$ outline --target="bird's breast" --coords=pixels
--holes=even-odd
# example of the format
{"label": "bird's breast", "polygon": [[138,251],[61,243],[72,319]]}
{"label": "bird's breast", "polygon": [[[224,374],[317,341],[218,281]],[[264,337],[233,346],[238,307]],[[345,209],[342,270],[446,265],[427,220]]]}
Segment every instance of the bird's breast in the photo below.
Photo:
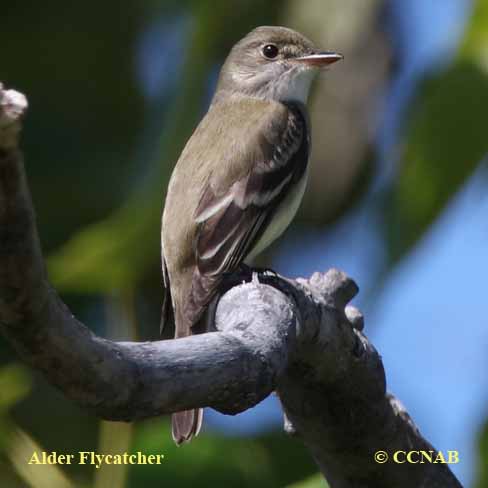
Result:
{"label": "bird's breast", "polygon": [[250,263],[264,250],[286,230],[295,216],[302,201],[306,186],[308,177],[308,166],[300,180],[291,186],[287,194],[279,204],[263,234],[246,258],[246,263]]}

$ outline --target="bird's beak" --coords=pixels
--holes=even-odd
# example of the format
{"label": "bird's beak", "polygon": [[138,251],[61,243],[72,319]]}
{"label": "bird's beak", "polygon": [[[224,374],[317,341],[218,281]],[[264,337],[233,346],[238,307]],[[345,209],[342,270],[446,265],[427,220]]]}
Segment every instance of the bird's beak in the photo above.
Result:
{"label": "bird's beak", "polygon": [[306,64],[311,67],[315,67],[320,68],[326,67],[344,58],[344,56],[338,53],[332,52],[321,52],[299,57],[294,59],[297,61]]}

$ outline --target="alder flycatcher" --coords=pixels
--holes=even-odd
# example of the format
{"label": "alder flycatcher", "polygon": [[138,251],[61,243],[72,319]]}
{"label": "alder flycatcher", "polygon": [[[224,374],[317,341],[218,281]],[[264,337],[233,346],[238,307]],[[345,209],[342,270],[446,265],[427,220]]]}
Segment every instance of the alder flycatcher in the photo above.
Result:
{"label": "alder flycatcher", "polygon": [[[210,304],[217,296],[224,274],[231,273],[254,258],[286,229],[298,209],[305,189],[310,148],[310,130],[306,103],[311,83],[319,71],[343,58],[338,53],[318,51],[310,41],[288,27],[257,27],[233,47],[221,71],[216,91],[208,111],[187,143],[173,171],[168,188],[162,222],[162,262],[165,290],[162,323],[175,319],[175,337],[179,338],[206,330],[206,312]],[[202,408],[172,414],[173,437],[177,445],[190,440],[199,432],[202,421]]]}

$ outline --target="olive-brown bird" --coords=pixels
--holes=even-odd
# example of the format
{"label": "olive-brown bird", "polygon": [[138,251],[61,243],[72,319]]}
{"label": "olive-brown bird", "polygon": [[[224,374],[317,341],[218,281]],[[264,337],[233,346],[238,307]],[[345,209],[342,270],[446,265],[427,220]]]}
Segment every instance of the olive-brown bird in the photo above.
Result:
{"label": "olive-brown bird", "polygon": [[[319,70],[341,59],[338,53],[318,51],[308,39],[293,30],[282,27],[257,27],[233,47],[221,71],[216,91],[208,111],[187,143],[174,169],[168,188],[162,222],[162,262],[165,291],[162,324],[174,317],[176,339],[207,330],[206,312],[211,302],[216,298],[224,273],[231,273],[250,261],[286,229],[298,209],[305,189],[310,148],[310,130],[306,103],[311,83]],[[172,414],[173,438],[177,444],[188,441],[199,432],[202,421],[202,408]]]}

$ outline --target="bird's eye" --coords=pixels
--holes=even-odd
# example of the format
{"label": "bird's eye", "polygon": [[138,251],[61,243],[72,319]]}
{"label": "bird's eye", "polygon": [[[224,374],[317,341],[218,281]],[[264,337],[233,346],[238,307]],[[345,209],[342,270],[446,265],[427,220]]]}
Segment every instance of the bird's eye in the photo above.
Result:
{"label": "bird's eye", "polygon": [[262,51],[264,56],[269,59],[273,59],[277,57],[279,51],[277,46],[272,44],[269,44],[264,46]]}

